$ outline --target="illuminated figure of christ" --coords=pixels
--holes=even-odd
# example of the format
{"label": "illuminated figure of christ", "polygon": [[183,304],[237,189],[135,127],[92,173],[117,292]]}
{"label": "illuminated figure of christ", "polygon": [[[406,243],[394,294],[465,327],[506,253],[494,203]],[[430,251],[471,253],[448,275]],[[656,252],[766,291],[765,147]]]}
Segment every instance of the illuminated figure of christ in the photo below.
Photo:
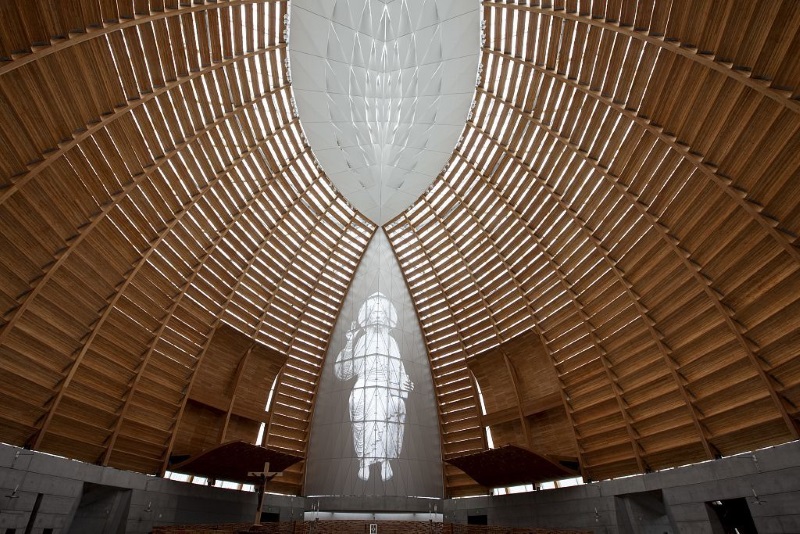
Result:
{"label": "illuminated figure of christ", "polygon": [[355,451],[360,461],[358,477],[366,481],[370,476],[370,465],[381,464],[381,477],[385,481],[392,477],[391,459],[398,458],[401,451],[406,413],[405,400],[414,386],[405,370],[397,343],[389,331],[397,325],[397,312],[392,303],[380,292],[375,292],[365,300],[358,313],[358,327],[354,321],[346,334],[347,342],[336,358],[335,367],[336,376],[341,380],[357,379],[349,398],[349,405]]}

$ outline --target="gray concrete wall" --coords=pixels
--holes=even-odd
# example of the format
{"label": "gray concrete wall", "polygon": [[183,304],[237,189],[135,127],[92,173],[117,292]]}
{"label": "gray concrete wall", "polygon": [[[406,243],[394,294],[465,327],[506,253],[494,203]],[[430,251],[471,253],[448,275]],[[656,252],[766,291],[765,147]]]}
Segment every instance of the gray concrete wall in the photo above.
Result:
{"label": "gray concrete wall", "polygon": [[[643,475],[567,488],[501,496],[444,500],[444,522],[466,523],[468,515],[487,515],[490,525],[589,529],[597,533],[673,534],[716,534],[706,503],[711,501],[744,498],[759,534],[782,533],[800,533],[800,441],[789,444],[695,465]],[[665,515],[660,515],[659,496]]]}
{"label": "gray concrete wall", "polygon": [[[716,534],[706,502],[744,497],[759,533],[800,533],[800,441],[785,445],[706,463],[639,476],[568,488],[502,496],[446,500],[402,498],[348,498],[305,499],[301,497],[266,495],[264,511],[278,513],[282,521],[300,520],[305,512],[317,507],[324,511],[426,511],[433,501],[446,522],[466,523],[468,515],[487,515],[491,525],[588,529],[598,533],[643,534]],[[117,532],[121,523],[129,533],[145,533],[158,524],[249,522],[254,516],[255,494],[195,485],[86,464],[0,444],[0,534],[10,528],[24,533],[39,493],[42,497],[32,532],[38,534],[48,527],[56,534],[69,532],[70,526],[85,532],[87,528]],[[89,496],[83,503],[83,517],[80,511],[82,496],[87,489]]]}
{"label": "gray concrete wall", "polygon": [[[25,531],[38,494],[42,495],[32,532],[40,533],[46,528],[52,528],[55,534],[73,532],[117,532],[120,523],[128,533],[148,533],[156,524],[212,523],[248,521],[253,518],[256,504],[255,494],[188,484],[145,475],[92,465],[0,444],[0,533],[14,527],[20,533]],[[101,486],[105,491],[84,500],[83,512],[78,512],[85,484],[87,488]],[[265,509],[270,508],[272,499],[268,496]]]}

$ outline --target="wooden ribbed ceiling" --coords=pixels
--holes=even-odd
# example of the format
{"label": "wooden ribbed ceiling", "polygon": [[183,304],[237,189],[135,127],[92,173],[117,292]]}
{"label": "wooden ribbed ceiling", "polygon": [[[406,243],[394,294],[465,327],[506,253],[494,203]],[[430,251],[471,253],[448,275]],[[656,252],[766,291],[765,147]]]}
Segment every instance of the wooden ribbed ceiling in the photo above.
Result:
{"label": "wooden ribbed ceiling", "polygon": [[[410,210],[385,226],[414,299],[432,363],[445,459],[485,449],[484,426],[495,428],[506,442],[577,461],[584,478],[600,479],[693,462],[799,438],[800,375],[800,3],[699,0],[555,1],[551,2],[484,2],[485,38],[475,104],[446,170]],[[0,440],[103,465],[158,474],[173,456],[201,447],[194,435],[253,441],[260,422],[267,426],[265,445],[304,457],[318,376],[336,317],[375,225],[349,207],[317,166],[294,112],[286,65],[285,0],[84,0],[53,2],[18,0],[0,4]],[[288,354],[265,413],[246,369],[275,369]],[[448,495],[479,493],[486,490],[451,465],[446,468]],[[273,489],[300,492],[302,463]],[[484,416],[475,392],[491,393]],[[506,362],[507,381],[488,362]],[[207,378],[217,373],[226,385],[215,390]]]}

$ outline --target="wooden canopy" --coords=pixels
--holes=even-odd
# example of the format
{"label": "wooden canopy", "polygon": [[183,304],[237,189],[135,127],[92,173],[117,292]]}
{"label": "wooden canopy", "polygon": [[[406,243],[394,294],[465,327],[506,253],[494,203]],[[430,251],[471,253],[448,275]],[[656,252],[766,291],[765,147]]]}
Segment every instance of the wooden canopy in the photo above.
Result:
{"label": "wooden canopy", "polygon": [[303,459],[299,457],[240,441],[232,441],[215,447],[199,454],[170,465],[170,469],[179,472],[219,480],[225,480],[246,483],[253,483],[258,481],[259,477],[250,475],[250,473],[263,473],[265,465],[269,464],[269,472],[280,473]]}
{"label": "wooden canopy", "polygon": [[[693,462],[799,438],[800,375],[800,3],[795,0],[748,2],[709,0],[483,1],[484,42],[473,107],[447,167],[411,209],[384,226],[407,281],[429,351],[445,459],[484,451],[487,425],[509,443],[576,459],[585,478],[601,479]],[[264,446],[304,458],[320,369],[339,310],[375,225],[347,204],[318,167],[295,114],[286,45],[289,4],[286,0],[15,0],[0,6],[0,440],[94,463],[151,473],[163,472],[171,455],[239,438],[254,444],[261,423],[265,424]],[[448,496],[483,493],[487,489],[454,466],[445,466]],[[302,492],[302,461],[270,488],[275,491]],[[478,388],[498,402],[481,410]],[[231,350],[215,348],[219,335],[234,340]],[[256,385],[247,377],[273,375]]]}
{"label": "wooden canopy", "polygon": [[577,474],[574,470],[548,458],[522,447],[511,445],[506,445],[501,447],[450,458],[447,462],[460,469],[466,473],[477,482],[487,487],[505,487],[549,481],[572,477]]}

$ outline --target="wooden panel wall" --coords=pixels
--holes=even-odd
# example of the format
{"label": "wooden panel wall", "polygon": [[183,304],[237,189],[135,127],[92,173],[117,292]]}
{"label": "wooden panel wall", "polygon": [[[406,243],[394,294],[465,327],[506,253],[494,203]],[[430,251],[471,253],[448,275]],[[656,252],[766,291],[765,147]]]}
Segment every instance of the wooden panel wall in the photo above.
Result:
{"label": "wooden panel wall", "polygon": [[481,417],[482,425],[490,429],[494,446],[498,447],[509,444],[525,447],[556,462],[564,460],[578,465],[578,453],[574,430],[565,408],[566,399],[562,397],[554,366],[537,332],[528,332],[483,353],[469,358],[466,363],[477,382],[483,397],[486,413]]}
{"label": "wooden panel wall", "polygon": [[205,357],[196,371],[197,375],[188,394],[188,402],[179,422],[172,454],[178,456],[192,456],[229,441],[239,440],[255,444],[261,424],[269,421],[269,415],[265,410],[271,388],[288,357],[260,344],[228,326],[223,324],[218,327],[213,334]]}
{"label": "wooden panel wall", "polygon": [[[245,375],[270,373],[267,352],[289,355],[277,389],[267,444],[304,455],[308,421],[325,346],[353,272],[375,226],[353,211],[322,174],[307,146],[293,106],[286,63],[285,0],[178,1],[89,0],[81,2],[5,2],[0,9],[0,159],[0,440],[91,462],[149,473],[161,473],[176,447],[194,450],[218,440],[250,435],[263,418],[263,398],[270,387]],[[243,364],[240,342],[225,348],[212,341],[225,331],[224,323],[256,343]],[[284,491],[299,493],[301,476],[284,478]],[[229,380],[241,363],[239,386],[231,391]]]}
{"label": "wooden panel wall", "polygon": [[[726,2],[536,0],[523,2],[484,1],[485,39],[476,95],[461,141],[441,176],[413,208],[387,225],[387,233],[405,270],[429,347],[442,423],[444,455],[481,449],[479,409],[466,377],[468,360],[531,330],[540,332],[576,435],[584,476],[600,479],[688,463],[798,438],[800,371],[800,157],[800,4],[789,0],[761,4]],[[451,493],[483,492],[454,473],[447,480]],[[512,423],[501,430],[514,440],[525,435]],[[526,382],[520,395],[537,386]]]}

